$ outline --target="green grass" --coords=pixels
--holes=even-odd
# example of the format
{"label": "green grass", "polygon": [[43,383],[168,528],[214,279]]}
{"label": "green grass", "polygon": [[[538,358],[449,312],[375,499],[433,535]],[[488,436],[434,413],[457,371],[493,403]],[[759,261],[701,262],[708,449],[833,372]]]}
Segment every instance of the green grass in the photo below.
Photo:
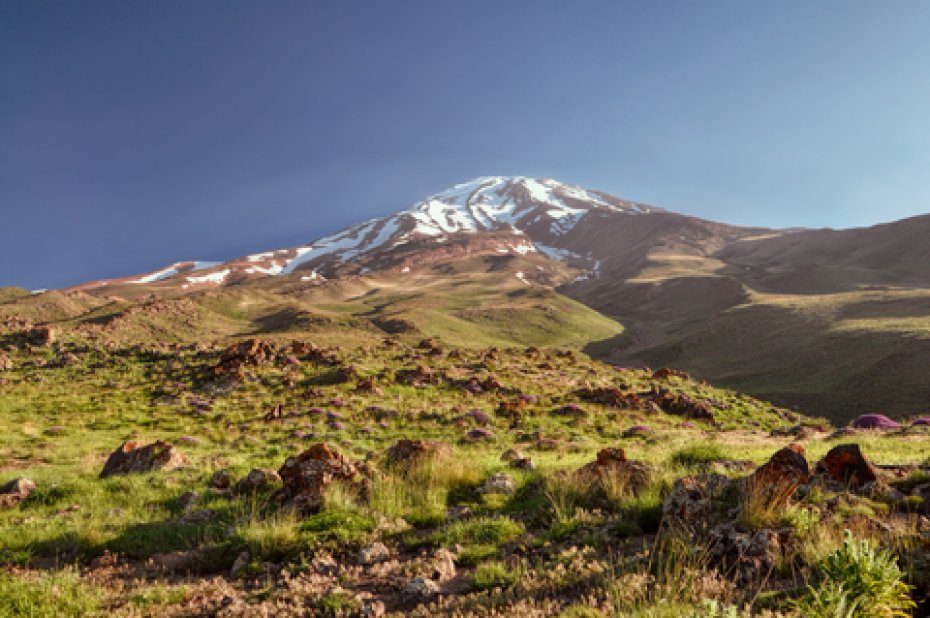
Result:
{"label": "green grass", "polygon": [[85,616],[102,615],[104,593],[97,586],[83,581],[75,568],[64,569],[23,576],[16,576],[0,572],[0,616],[12,618],[42,618],[50,616],[70,617],[79,618]]}

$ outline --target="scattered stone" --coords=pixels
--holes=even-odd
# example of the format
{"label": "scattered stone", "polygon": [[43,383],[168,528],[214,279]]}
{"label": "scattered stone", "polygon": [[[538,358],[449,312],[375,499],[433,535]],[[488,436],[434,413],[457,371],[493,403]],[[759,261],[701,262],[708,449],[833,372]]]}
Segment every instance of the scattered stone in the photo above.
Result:
{"label": "scattered stone", "polygon": [[14,506],[28,497],[36,488],[35,482],[22,476],[7,483],[0,488],[0,508],[8,508]]}
{"label": "scattered stone", "polygon": [[532,471],[536,470],[536,466],[532,459],[528,457],[521,457],[511,461],[509,464],[511,468],[527,471]]}
{"label": "scattered stone", "polygon": [[216,470],[212,476],[209,486],[215,489],[223,490],[231,488],[232,480],[227,470]]}
{"label": "scattered stone", "polygon": [[2,352],[0,352],[0,372],[13,370],[14,366],[14,362],[9,356]]}
{"label": "scattered stone", "polygon": [[510,463],[516,460],[524,458],[524,454],[520,451],[514,448],[509,448],[503,452],[500,458],[500,461]]}
{"label": "scattered stone", "polygon": [[362,602],[361,615],[365,618],[380,618],[386,615],[386,607],[383,601],[372,599],[366,599]]}
{"label": "scattered stone", "polygon": [[656,404],[660,409],[667,413],[684,417],[690,419],[708,422],[712,424],[716,422],[713,407],[708,401],[697,401],[684,394],[674,394],[664,390],[660,390],[652,394],[652,402]]}
{"label": "scattered stone", "polygon": [[149,558],[149,563],[156,568],[167,573],[178,573],[194,571],[198,570],[204,562],[204,557],[202,551],[198,550],[181,550],[166,553],[154,554]]}
{"label": "scattered stone", "polygon": [[319,510],[323,504],[323,492],[331,483],[338,481],[353,483],[359,474],[359,469],[356,464],[325,443],[317,443],[296,457],[289,457],[280,469],[279,474],[284,486],[279,495],[280,501],[303,514],[310,514]]}
{"label": "scattered stone", "polygon": [[432,566],[431,579],[435,581],[442,582],[450,580],[454,578],[456,574],[455,557],[453,553],[446,549],[440,548],[433,553],[432,560]]}
{"label": "scattered stone", "polygon": [[587,411],[577,404],[571,403],[563,406],[555,410],[552,414],[559,416],[566,416],[572,418],[586,418],[588,415]]}
{"label": "scattered stone", "polygon": [[377,383],[375,377],[366,377],[359,381],[355,392],[362,394],[368,394],[376,396],[383,396],[383,390]]}
{"label": "scattered stone", "polygon": [[485,428],[474,428],[466,433],[465,438],[470,441],[480,441],[493,439],[495,434],[492,430]]}
{"label": "scattered stone", "polygon": [[401,439],[387,450],[386,455],[387,462],[392,465],[409,465],[429,459],[444,459],[452,454],[452,447],[443,442],[423,440]]}
{"label": "scattered stone", "polygon": [[623,434],[622,434],[624,438],[642,437],[647,437],[654,434],[654,430],[650,427],[646,425],[635,425],[625,430]]}
{"label": "scattered stone", "polygon": [[230,570],[230,575],[233,577],[238,577],[247,567],[251,560],[251,553],[247,550],[243,550],[237,557]]}
{"label": "scattered stone", "polygon": [[430,579],[425,578],[421,576],[416,576],[404,587],[404,592],[409,595],[421,597],[430,597],[436,595],[440,592],[440,587],[438,583]]}
{"label": "scattered stone", "polygon": [[784,542],[779,533],[769,529],[762,529],[755,532],[740,531],[732,522],[721,524],[710,531],[710,559],[721,567],[723,571],[731,575],[737,584],[748,585],[770,575],[776,564]]}
{"label": "scattered stone", "polygon": [[663,524],[667,526],[683,525],[689,528],[697,528],[707,526],[711,515],[716,507],[715,503],[731,485],[731,480],[723,475],[713,473],[701,475],[684,477],[676,480],[663,504]]}
{"label": "scattered stone", "polygon": [[844,444],[832,448],[817,465],[817,472],[825,474],[837,482],[857,488],[867,483],[876,481],[878,477],[876,469],[863,454],[858,444]]}
{"label": "scattered stone", "polygon": [[491,417],[486,413],[478,409],[474,409],[464,414],[463,417],[465,419],[469,419],[473,421],[480,426],[488,426],[491,422]]}
{"label": "scattered stone", "polygon": [[37,326],[26,330],[23,334],[25,340],[27,344],[37,346],[48,346],[55,342],[57,336],[57,332],[55,328],[51,326]]}
{"label": "scattered stone", "polygon": [[473,508],[466,506],[452,506],[447,509],[447,514],[450,520],[459,520],[468,518],[473,515]]}
{"label": "scattered stone", "polygon": [[188,510],[196,503],[200,496],[197,492],[193,491],[188,491],[181,494],[178,498],[178,504],[183,510]]}
{"label": "scattered stone", "polygon": [[234,488],[235,493],[240,494],[247,494],[259,491],[263,491],[275,488],[282,482],[281,476],[273,469],[252,468],[246,476],[238,481]]}
{"label": "scattered stone", "polygon": [[661,368],[653,371],[653,379],[660,380],[665,380],[671,377],[675,377],[687,380],[690,380],[690,375],[686,372],[670,368]]}
{"label": "scattered stone", "polygon": [[646,464],[628,460],[625,451],[621,448],[608,447],[598,452],[595,460],[579,469],[577,475],[589,478],[602,478],[609,474],[618,474],[628,479],[630,483],[630,487],[634,492],[644,486],[651,470]]}
{"label": "scattered stone", "polygon": [[478,493],[499,494],[512,494],[516,492],[516,482],[514,478],[508,474],[503,472],[491,475],[478,489]]}
{"label": "scattered stone", "polygon": [[138,441],[126,441],[110,455],[101,472],[99,478],[104,478],[114,475],[148,472],[155,470],[170,471],[190,464],[190,460],[173,446],[169,443],[160,440],[142,447]]}
{"label": "scattered stone", "polygon": [[369,565],[385,561],[391,558],[391,551],[382,543],[376,542],[361,549],[359,553],[358,560],[360,564]]}

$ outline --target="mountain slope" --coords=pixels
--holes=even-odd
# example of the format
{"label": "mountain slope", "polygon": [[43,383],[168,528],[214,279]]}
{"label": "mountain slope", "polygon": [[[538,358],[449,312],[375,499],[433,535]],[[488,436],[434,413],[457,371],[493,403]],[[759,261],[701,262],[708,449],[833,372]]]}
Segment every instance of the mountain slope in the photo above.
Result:
{"label": "mountain slope", "polygon": [[839,420],[878,409],[901,414],[921,412],[928,393],[922,367],[930,365],[930,216],[854,230],[771,230],[733,226],[682,215],[553,180],[495,176],[476,179],[433,195],[399,213],[362,223],[302,246],[272,250],[218,263],[183,261],[152,272],[30,296],[12,292],[0,300],[0,323],[21,324],[20,318],[60,325],[70,336],[102,339],[116,344],[149,339],[187,342],[261,334],[307,333],[318,339],[361,341],[387,332],[402,337],[437,336],[457,345],[562,345],[584,347],[589,353],[622,365],[675,366],[708,380]]}

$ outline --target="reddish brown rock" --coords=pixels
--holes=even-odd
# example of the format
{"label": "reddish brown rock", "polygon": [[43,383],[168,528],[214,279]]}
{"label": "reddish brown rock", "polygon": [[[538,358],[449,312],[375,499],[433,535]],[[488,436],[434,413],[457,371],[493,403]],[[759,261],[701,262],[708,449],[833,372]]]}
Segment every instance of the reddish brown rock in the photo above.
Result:
{"label": "reddish brown rock", "polygon": [[374,377],[369,376],[360,380],[355,390],[358,393],[365,394],[369,394],[377,396],[383,396],[383,391]]}
{"label": "reddish brown rock", "polygon": [[397,371],[395,375],[395,381],[400,384],[404,384],[417,387],[441,385],[445,380],[444,375],[440,372],[426,366],[421,365],[414,369],[402,369]]}
{"label": "reddish brown rock", "polygon": [[755,497],[765,503],[772,505],[786,505],[800,485],[808,481],[810,477],[810,471],[803,447],[798,444],[792,444],[775,453],[768,462],[757,468],[755,472],[746,479],[746,489],[753,492]]}
{"label": "reddish brown rock", "polygon": [[663,380],[674,377],[685,379],[690,379],[690,375],[688,373],[678,370],[670,368],[661,368],[653,371],[653,378],[659,380]]}
{"label": "reddish brown rock", "polygon": [[711,423],[716,423],[713,407],[708,402],[695,400],[684,394],[675,394],[665,391],[660,391],[652,395],[652,401],[663,411],[670,414],[681,416],[685,418],[704,421]]}
{"label": "reddish brown rock", "polygon": [[578,470],[578,475],[584,477],[598,479],[612,475],[618,475],[629,480],[630,489],[636,491],[646,483],[650,470],[645,463],[628,460],[625,451],[621,448],[609,447],[598,451],[595,461],[589,463]]}
{"label": "reddish brown rock", "polygon": [[190,464],[189,459],[168,442],[159,441],[143,446],[135,441],[126,441],[110,455],[99,477],[104,478],[114,475],[147,472],[155,470],[172,470]]}
{"label": "reddish brown rock", "polygon": [[634,394],[624,392],[622,389],[614,387],[600,387],[596,388],[585,388],[580,390],[576,393],[580,398],[591,402],[614,407],[623,407],[636,408],[640,407],[642,403],[639,397]]}
{"label": "reddish brown rock", "polygon": [[423,440],[401,439],[386,451],[386,461],[392,465],[408,465],[432,459],[444,459],[452,454],[451,446],[443,442]]}
{"label": "reddish brown rock", "polygon": [[55,328],[51,326],[38,326],[29,329],[24,332],[24,339],[29,345],[42,346],[47,346],[53,343],[57,337],[57,332]]}
{"label": "reddish brown rock", "polygon": [[358,465],[325,443],[317,443],[296,457],[289,457],[278,471],[284,487],[279,496],[279,501],[305,515],[317,512],[323,505],[325,489],[334,482],[343,482],[357,485],[361,490],[361,485],[356,482],[360,472]]}
{"label": "reddish brown rock", "polygon": [[862,453],[858,444],[842,444],[831,449],[817,465],[817,472],[827,475],[835,481],[857,488],[866,483],[877,481],[878,476],[875,468]]}

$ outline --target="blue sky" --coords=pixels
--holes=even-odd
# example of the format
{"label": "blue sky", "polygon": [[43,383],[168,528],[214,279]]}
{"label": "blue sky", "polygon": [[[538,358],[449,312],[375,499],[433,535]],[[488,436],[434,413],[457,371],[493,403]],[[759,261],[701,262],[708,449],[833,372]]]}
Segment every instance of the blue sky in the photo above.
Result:
{"label": "blue sky", "polygon": [[0,9],[0,285],[51,287],[151,270],[179,259],[225,259],[251,251],[300,244],[357,221],[392,212],[459,181],[490,174],[552,177],[693,215],[732,223],[771,226],[850,227],[930,212],[930,3],[913,1],[650,2],[444,1],[272,1],[200,0],[196,2],[5,0]]}

